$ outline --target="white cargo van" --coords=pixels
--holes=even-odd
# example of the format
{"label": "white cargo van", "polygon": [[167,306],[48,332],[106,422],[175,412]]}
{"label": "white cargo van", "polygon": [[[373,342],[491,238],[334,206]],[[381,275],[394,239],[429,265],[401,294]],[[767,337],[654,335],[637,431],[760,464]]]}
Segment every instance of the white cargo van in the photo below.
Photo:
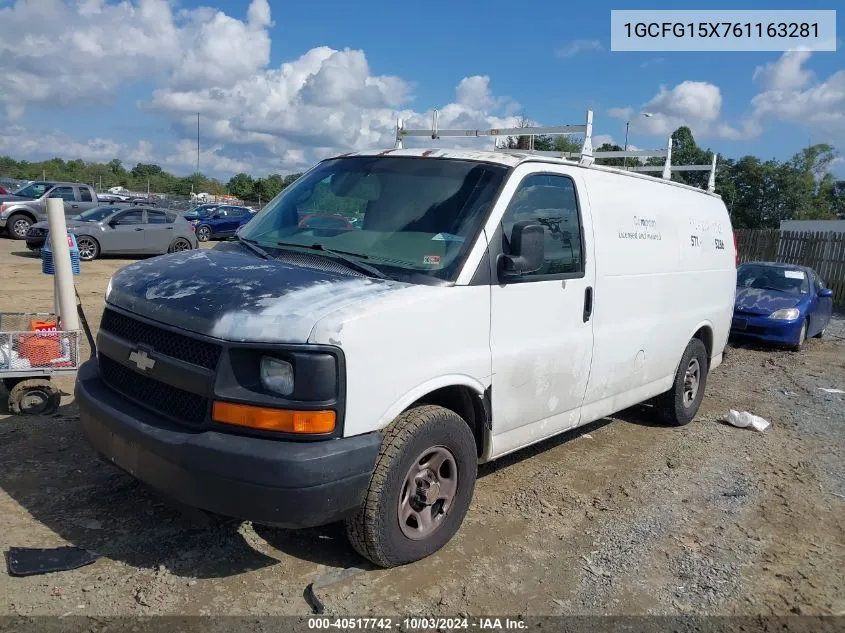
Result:
{"label": "white cargo van", "polygon": [[[123,267],[110,281],[94,358],[79,371],[76,394],[86,435],[99,454],[141,480],[183,502],[217,513],[285,527],[304,527],[345,519],[353,547],[381,567],[418,560],[440,549],[458,530],[472,499],[477,465],[649,399],[666,424],[690,423],[700,406],[709,372],[721,363],[731,321],[736,279],[736,255],[729,215],[719,195],[641,173],[594,165],[589,114],[586,125],[546,129],[467,131],[410,131],[398,126],[397,149],[350,154],[322,161],[274,199],[231,241],[206,250],[168,255]],[[524,152],[401,149],[405,135],[483,135],[584,133],[584,148],[576,160]],[[662,172],[665,177],[673,171],[669,149]]]}

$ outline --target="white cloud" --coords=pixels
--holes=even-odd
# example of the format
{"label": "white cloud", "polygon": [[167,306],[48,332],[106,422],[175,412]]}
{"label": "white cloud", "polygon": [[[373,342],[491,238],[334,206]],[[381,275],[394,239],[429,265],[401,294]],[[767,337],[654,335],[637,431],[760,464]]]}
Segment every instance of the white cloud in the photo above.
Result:
{"label": "white cloud", "polygon": [[[667,137],[679,127],[688,126],[696,136],[711,137],[733,140],[740,140],[759,135],[759,129],[754,121],[746,121],[739,129],[721,120],[722,94],[718,86],[707,82],[695,81],[685,81],[673,87],[661,86],[656,94],[637,111],[630,107],[611,108],[608,112],[611,116],[625,120],[630,120],[630,130],[632,134],[637,133]],[[650,116],[641,116],[647,112]]]}
{"label": "white cloud", "polygon": [[556,56],[563,58],[567,58],[586,52],[591,52],[604,50],[600,41],[601,40],[594,40],[581,39],[577,40],[574,40],[560,47],[556,51]]}
{"label": "white cloud", "polygon": [[820,135],[822,140],[838,145],[845,143],[845,70],[839,70],[822,80],[817,80],[814,74],[802,66],[809,60],[811,53],[803,52],[785,52],[780,59],[755,72],[764,82],[764,90],[752,99],[752,119],[761,124],[766,121],[778,120],[808,128]]}
{"label": "white cloud", "polygon": [[70,160],[75,159],[103,162],[119,157],[128,162],[148,162],[153,159],[152,144],[142,139],[134,146],[117,143],[110,139],[94,138],[82,143],[60,132],[55,132],[38,134],[19,125],[4,126],[0,138],[0,154],[11,155],[16,157],[31,156],[39,156],[43,158],[50,158],[56,156]]}
{"label": "white cloud", "polygon": [[[42,156],[54,145],[63,156],[93,159],[118,157],[127,159],[140,149],[101,139],[80,143],[48,134],[44,143],[19,143],[21,136],[8,128],[24,117],[28,105],[39,104],[69,107],[74,103],[107,102],[108,96],[130,82],[153,83],[153,93],[138,106],[159,115],[177,130],[182,141],[155,147],[155,161],[186,171],[195,169],[196,113],[201,114],[201,170],[225,174],[234,170],[278,171],[304,169],[320,158],[343,151],[393,145],[396,118],[401,115],[410,127],[430,127],[432,110],[411,110],[414,84],[399,77],[373,73],[363,51],[320,46],[277,66],[270,66],[270,28],[273,24],[269,0],[252,0],[241,19],[210,8],[174,10],[168,0],[123,0],[117,4],[101,0],[18,0],[0,10],[0,62],[5,76],[0,105],[8,121],[1,140],[15,156]],[[515,125],[519,103],[492,93],[489,76],[467,76],[457,85],[455,101],[439,107],[439,127],[502,127]],[[144,144],[145,160],[153,160],[153,148]],[[461,138],[463,146],[479,146],[479,142]],[[442,145],[454,144],[448,139],[437,142]]]}
{"label": "white cloud", "polygon": [[776,62],[772,62],[756,68],[753,75],[753,79],[759,81],[766,91],[776,91],[800,89],[812,80],[813,76],[812,72],[803,68],[803,64],[808,60],[811,54],[809,51],[787,51]]}

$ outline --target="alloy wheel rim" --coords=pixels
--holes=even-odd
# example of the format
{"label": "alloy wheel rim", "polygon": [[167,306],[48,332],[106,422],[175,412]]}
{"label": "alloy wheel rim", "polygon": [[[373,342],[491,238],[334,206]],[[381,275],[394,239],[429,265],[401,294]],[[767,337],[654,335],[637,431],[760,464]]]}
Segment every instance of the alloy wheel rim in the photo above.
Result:
{"label": "alloy wheel rim", "polygon": [[93,242],[84,238],[82,238],[77,241],[77,245],[80,259],[87,260],[93,258],[95,252],[95,248]]}
{"label": "alloy wheel rim", "polygon": [[454,455],[444,446],[434,446],[423,451],[412,464],[405,477],[399,496],[397,512],[400,528],[404,535],[411,540],[423,540],[435,532],[442,526],[457,493],[458,479],[458,469]]}
{"label": "alloy wheel rim", "polygon": [[13,229],[16,235],[21,237],[25,237],[31,225],[26,219],[18,219],[14,224]]}

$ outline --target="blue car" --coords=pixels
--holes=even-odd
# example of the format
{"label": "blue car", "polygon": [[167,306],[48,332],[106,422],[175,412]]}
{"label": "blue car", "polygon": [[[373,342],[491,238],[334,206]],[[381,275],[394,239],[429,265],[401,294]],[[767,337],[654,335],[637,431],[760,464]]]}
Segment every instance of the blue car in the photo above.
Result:
{"label": "blue car", "polygon": [[239,228],[251,220],[254,214],[248,208],[234,205],[210,204],[203,204],[190,210],[184,214],[185,219],[194,224],[197,238],[201,242],[234,236]]}
{"label": "blue car", "polygon": [[731,333],[734,337],[752,338],[762,342],[788,346],[797,351],[801,349],[808,337],[822,337],[831,318],[833,299],[833,293],[814,270],[808,267],[768,262],[749,262],[737,268],[737,287]]}

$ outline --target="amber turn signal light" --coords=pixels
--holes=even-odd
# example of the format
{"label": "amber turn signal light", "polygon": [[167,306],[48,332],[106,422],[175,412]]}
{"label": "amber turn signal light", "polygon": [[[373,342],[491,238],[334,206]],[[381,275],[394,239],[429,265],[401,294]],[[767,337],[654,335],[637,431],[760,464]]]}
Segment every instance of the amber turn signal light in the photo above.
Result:
{"label": "amber turn signal light", "polygon": [[214,401],[212,411],[212,419],[216,422],[263,430],[293,433],[313,434],[328,433],[335,429],[336,419],[335,412],[330,410],[308,411],[275,409],[218,401]]}

